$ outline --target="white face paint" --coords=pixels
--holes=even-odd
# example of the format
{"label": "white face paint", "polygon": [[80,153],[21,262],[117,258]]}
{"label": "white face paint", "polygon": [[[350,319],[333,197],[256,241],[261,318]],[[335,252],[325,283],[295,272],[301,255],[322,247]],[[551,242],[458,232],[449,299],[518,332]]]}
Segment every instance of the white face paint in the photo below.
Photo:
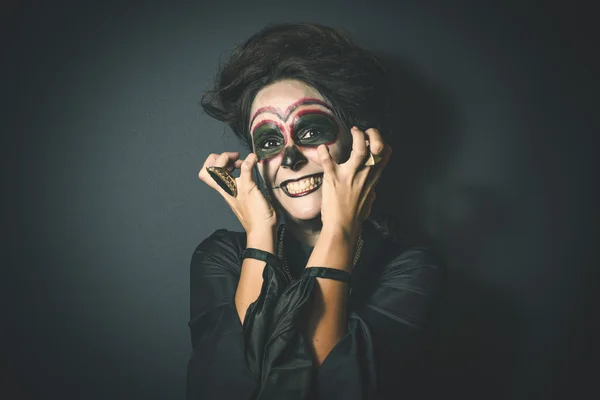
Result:
{"label": "white face paint", "polygon": [[[275,200],[293,219],[308,220],[319,217],[321,209],[321,195],[320,184],[323,172],[317,152],[317,146],[324,143],[328,145],[333,159],[339,163],[347,159],[351,149],[351,134],[341,130],[329,104],[316,90],[302,82],[294,80],[284,80],[267,86],[258,92],[251,107],[250,131],[253,139],[253,150],[259,157],[258,169],[265,182],[272,187]],[[301,180],[285,185],[287,180]]]}

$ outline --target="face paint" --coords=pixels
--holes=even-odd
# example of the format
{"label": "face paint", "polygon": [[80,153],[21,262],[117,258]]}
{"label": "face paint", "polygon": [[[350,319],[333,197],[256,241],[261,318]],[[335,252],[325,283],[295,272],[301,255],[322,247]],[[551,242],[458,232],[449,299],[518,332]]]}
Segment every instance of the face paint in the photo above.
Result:
{"label": "face paint", "polygon": [[321,211],[322,201],[321,193],[323,169],[315,148],[320,144],[328,144],[332,157],[337,163],[343,158],[351,141],[351,134],[338,121],[335,112],[318,91],[303,82],[292,80],[284,80],[268,85],[259,91],[253,100],[249,122],[250,133],[255,153],[260,154],[264,157],[257,164],[257,169],[269,188],[274,203],[291,220],[315,220]]}
{"label": "face paint", "polygon": [[[286,144],[291,141],[301,147],[316,147],[321,144],[330,144],[336,141],[339,128],[337,123],[331,114],[318,109],[300,111],[294,118],[292,126],[288,129],[289,135],[280,123],[272,120],[263,120],[254,128],[252,136],[259,162],[276,156],[286,149]],[[259,114],[266,112],[275,114],[286,123],[294,110],[301,106],[317,104],[331,110],[330,106],[319,99],[300,99],[288,107],[283,115],[272,107],[265,107],[258,110],[252,119],[252,123]],[[287,165],[291,168],[300,160],[293,160],[298,154],[297,148],[295,152],[286,152]]]}
{"label": "face paint", "polygon": [[274,114],[278,116],[280,120],[287,121],[291,113],[299,107],[306,105],[319,105],[324,107],[333,112],[330,106],[325,102],[321,100],[313,98],[303,98],[288,106],[283,114],[279,112],[278,108],[270,107],[263,107],[257,110],[251,120],[249,126],[252,126],[253,122],[261,113],[270,113]]}
{"label": "face paint", "polygon": [[321,144],[330,144],[336,140],[339,128],[337,123],[331,115],[318,110],[304,110],[295,117],[292,133],[295,141],[301,146],[306,146],[315,147]]}
{"label": "face paint", "polygon": [[288,168],[295,171],[305,163],[309,161],[302,153],[294,143],[293,145],[285,147],[285,148],[281,164],[282,167]]}
{"label": "face paint", "polygon": [[285,145],[285,139],[282,128],[276,121],[265,120],[256,127],[253,134],[253,139],[256,153],[259,161],[267,159],[277,155],[282,151]]}

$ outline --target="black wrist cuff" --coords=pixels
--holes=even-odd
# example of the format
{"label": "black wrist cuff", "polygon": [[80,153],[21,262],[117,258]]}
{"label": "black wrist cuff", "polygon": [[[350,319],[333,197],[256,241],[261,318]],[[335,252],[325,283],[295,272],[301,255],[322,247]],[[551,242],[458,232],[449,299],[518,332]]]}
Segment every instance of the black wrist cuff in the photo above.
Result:
{"label": "black wrist cuff", "polygon": [[351,273],[341,270],[332,268],[322,267],[308,267],[310,268],[305,268],[304,273],[305,276],[313,276],[319,278],[331,279],[348,283],[350,286],[351,282]]}
{"label": "black wrist cuff", "polygon": [[242,261],[246,258],[251,258],[263,261],[273,266],[280,267],[280,261],[278,257],[273,254],[266,251],[254,248],[246,248],[242,253],[241,257]]}

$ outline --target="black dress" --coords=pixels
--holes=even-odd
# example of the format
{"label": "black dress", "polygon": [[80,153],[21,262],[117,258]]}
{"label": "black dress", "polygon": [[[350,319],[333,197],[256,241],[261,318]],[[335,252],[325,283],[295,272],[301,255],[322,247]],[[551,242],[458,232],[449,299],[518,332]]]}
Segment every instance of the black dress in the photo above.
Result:
{"label": "black dress", "polygon": [[385,237],[367,220],[363,225],[364,244],[359,261],[352,273],[351,290],[348,301],[348,331],[319,367],[314,366],[309,348],[301,329],[310,305],[309,299],[317,281],[310,268],[304,268],[313,249],[298,242],[287,229],[284,240],[286,256],[295,279],[291,283],[282,271],[277,257],[273,257],[264,268],[262,289],[258,298],[248,309],[243,326],[240,322],[235,306],[234,297],[239,279],[242,253],[246,246],[246,233],[219,229],[198,245],[191,259],[191,318],[189,323],[193,350],[187,373],[187,398],[212,400],[279,399],[395,399],[422,398],[433,383],[429,378],[426,362],[427,328],[434,322],[445,280],[445,271],[438,259],[426,247],[409,247]]}

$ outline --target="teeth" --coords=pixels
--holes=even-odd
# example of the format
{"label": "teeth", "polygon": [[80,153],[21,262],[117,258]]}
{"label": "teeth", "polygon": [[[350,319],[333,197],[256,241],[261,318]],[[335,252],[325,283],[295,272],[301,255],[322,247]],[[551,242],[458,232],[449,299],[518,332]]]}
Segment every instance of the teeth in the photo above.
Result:
{"label": "teeth", "polygon": [[313,190],[317,186],[318,186],[321,181],[321,176],[308,178],[298,182],[294,182],[287,184],[287,188],[288,192],[294,194],[302,192],[309,190]]}
{"label": "teeth", "polygon": [[293,194],[294,194],[306,191],[307,189],[310,190],[314,189],[316,186],[317,185],[312,185],[307,188],[299,189],[289,189],[288,187],[288,191]]}

